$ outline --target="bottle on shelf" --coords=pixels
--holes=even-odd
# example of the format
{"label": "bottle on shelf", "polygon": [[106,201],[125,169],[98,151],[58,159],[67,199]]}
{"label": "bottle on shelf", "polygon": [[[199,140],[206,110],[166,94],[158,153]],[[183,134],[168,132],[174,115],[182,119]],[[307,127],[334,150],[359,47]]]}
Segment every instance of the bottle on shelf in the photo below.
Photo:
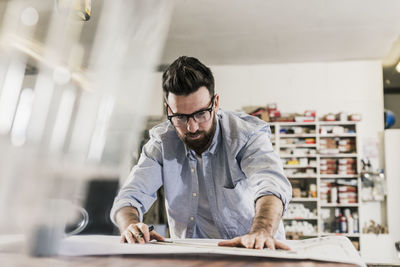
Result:
{"label": "bottle on shelf", "polygon": [[337,193],[337,187],[334,185],[335,186],[331,187],[330,192],[330,197],[331,203],[337,203],[338,196]]}
{"label": "bottle on shelf", "polygon": [[340,233],[347,233],[347,220],[345,216],[341,216],[340,219]]}
{"label": "bottle on shelf", "polygon": [[347,233],[352,234],[354,233],[354,219],[353,219],[351,214],[350,209],[346,208],[348,209],[345,209],[344,214],[345,212],[345,217],[347,220]]}
{"label": "bottle on shelf", "polygon": [[336,208],[335,211],[335,215],[334,226],[332,230],[332,232],[339,233],[340,233],[341,216],[342,216],[339,208]]}
{"label": "bottle on shelf", "polygon": [[315,198],[317,197],[317,185],[315,184],[310,184],[309,187],[308,197]]}
{"label": "bottle on shelf", "polygon": [[354,216],[353,220],[354,222],[353,221],[354,225],[353,223],[354,227],[354,233],[359,233],[359,218],[357,213],[354,213],[353,218]]}

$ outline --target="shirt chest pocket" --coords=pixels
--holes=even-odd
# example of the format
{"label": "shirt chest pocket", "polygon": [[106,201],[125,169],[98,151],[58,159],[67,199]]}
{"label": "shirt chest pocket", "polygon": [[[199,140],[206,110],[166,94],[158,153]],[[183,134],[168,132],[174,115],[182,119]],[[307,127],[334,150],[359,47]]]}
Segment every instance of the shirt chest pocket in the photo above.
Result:
{"label": "shirt chest pocket", "polygon": [[222,192],[226,201],[230,203],[235,203],[235,205],[238,205],[238,201],[243,205],[250,207],[253,207],[254,202],[253,197],[253,191],[250,185],[250,183],[246,175],[242,171],[236,161],[234,161],[234,165],[227,168],[226,175],[223,176]]}
{"label": "shirt chest pocket", "polygon": [[224,189],[234,189],[240,183],[243,187],[243,183],[247,185],[246,176],[239,167],[238,163],[235,160],[230,167],[229,165],[225,168],[226,172],[223,178],[223,181],[222,185]]}
{"label": "shirt chest pocket", "polygon": [[[252,220],[254,216],[254,195],[250,187],[249,182],[245,176],[246,175],[242,175],[236,177],[240,179],[232,179],[236,183],[233,188],[223,187],[221,191],[222,195],[222,199],[224,214],[225,217],[229,223],[230,228],[229,232],[234,231],[230,234],[232,239],[234,236],[246,234],[250,229]],[[236,233],[233,236],[232,233]]]}

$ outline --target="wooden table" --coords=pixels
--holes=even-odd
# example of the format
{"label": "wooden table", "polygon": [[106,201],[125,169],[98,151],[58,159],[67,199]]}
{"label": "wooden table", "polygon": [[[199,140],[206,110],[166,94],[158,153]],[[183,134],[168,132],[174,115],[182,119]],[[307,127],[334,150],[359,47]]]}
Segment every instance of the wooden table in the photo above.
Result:
{"label": "wooden table", "polygon": [[203,267],[207,266],[218,267],[225,266],[229,267],[250,266],[260,266],[299,267],[331,267],[344,266],[349,267],[358,265],[312,261],[284,260],[265,258],[218,255],[162,255],[140,256],[136,255],[118,256],[64,257],[45,257],[41,258],[33,257],[24,254],[10,253],[0,253],[0,266],[5,267],[21,267],[25,266],[34,267],[48,267],[52,266],[61,267],[71,266],[76,267],[125,267],[144,266],[148,267],[157,266],[192,266]]}

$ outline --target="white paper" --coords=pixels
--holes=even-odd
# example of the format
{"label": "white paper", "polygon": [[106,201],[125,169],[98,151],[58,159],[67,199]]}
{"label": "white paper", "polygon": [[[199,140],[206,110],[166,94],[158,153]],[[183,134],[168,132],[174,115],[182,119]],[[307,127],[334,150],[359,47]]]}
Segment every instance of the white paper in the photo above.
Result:
{"label": "white paper", "polygon": [[99,255],[132,254],[214,254],[261,257],[288,259],[298,259],[302,260],[307,259],[333,262],[350,263],[364,267],[366,266],[362,261],[360,256],[348,238],[341,236],[332,236],[302,240],[288,240],[284,242],[291,247],[291,251],[279,250],[268,250],[270,249],[259,250],[242,248],[220,247],[216,244],[222,240],[212,239],[167,239],[167,241],[172,241],[172,243],[165,243],[153,242],[146,244],[119,244],[120,236],[109,236],[93,235],[91,236],[75,236],[69,237],[63,240],[59,251],[59,255],[72,256]]}

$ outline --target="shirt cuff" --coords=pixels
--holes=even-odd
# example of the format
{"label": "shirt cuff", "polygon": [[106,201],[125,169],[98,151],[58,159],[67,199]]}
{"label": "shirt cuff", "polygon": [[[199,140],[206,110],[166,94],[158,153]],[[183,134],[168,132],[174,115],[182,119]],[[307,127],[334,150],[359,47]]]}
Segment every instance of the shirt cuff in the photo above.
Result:
{"label": "shirt cuff", "polygon": [[142,222],[143,220],[143,213],[141,210],[142,205],[138,202],[132,199],[120,199],[115,201],[112,208],[110,212],[110,218],[113,223],[117,226],[118,226],[115,216],[118,211],[119,210],[124,207],[134,207],[137,209],[139,217],[139,221]]}

